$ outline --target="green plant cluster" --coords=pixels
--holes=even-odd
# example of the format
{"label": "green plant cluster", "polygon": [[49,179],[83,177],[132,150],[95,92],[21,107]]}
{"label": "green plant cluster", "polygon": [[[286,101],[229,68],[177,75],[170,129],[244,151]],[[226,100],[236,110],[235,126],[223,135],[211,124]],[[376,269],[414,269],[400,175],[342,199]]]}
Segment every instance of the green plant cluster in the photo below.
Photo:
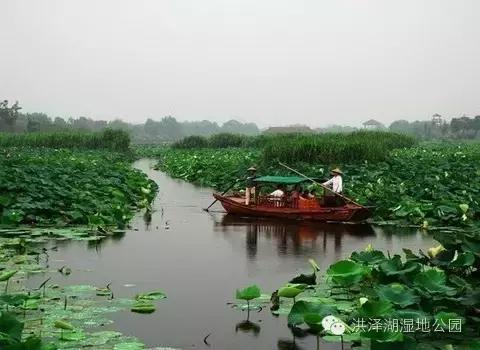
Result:
{"label": "green plant cluster", "polygon": [[374,164],[366,163],[357,166],[349,165],[344,167],[345,171],[346,192],[363,203],[371,203],[377,206],[376,216],[378,220],[391,220],[408,222],[428,228],[430,226],[469,226],[476,223],[480,215],[480,207],[477,196],[480,192],[480,182],[475,180],[480,173],[480,144],[434,144],[403,150],[392,151],[387,161]]}
{"label": "green plant cluster", "polygon": [[[435,237],[444,244],[429,249],[427,254],[421,251],[417,254],[405,248],[403,258],[399,255],[390,256],[369,246],[364,251],[352,252],[350,259],[337,261],[329,267],[320,283],[316,283],[316,268],[311,275],[299,275],[272,294],[271,309],[274,314],[287,314],[289,327],[306,327],[311,333],[328,341],[341,341],[340,337],[335,335],[320,322],[327,316],[334,316],[345,330],[343,340],[352,343],[354,349],[423,349],[427,350],[442,349],[480,349],[480,339],[478,332],[480,324],[480,284],[478,276],[480,265],[480,238],[478,233],[467,232],[453,239],[450,233],[439,232]],[[247,300],[251,303],[261,295],[258,286],[253,286],[236,293],[237,299]],[[252,289],[256,293],[246,293]]]}
{"label": "green plant cluster", "polygon": [[389,132],[371,131],[359,131],[350,133],[304,134],[279,134],[252,136],[248,136],[224,133],[211,136],[207,138],[200,136],[189,136],[173,144],[173,148],[183,149],[222,148],[253,148],[262,149],[265,162],[281,161],[288,162],[302,162],[337,163],[369,161],[378,161],[386,159],[388,153],[391,149],[410,147],[416,143],[415,139],[409,136]]}
{"label": "green plant cluster", "polygon": [[106,129],[100,132],[83,132],[79,131],[65,132],[40,132],[19,134],[11,133],[4,133],[0,134],[0,147],[36,147],[59,148],[86,149],[105,149],[122,152],[128,151],[130,144],[130,136],[126,131],[115,129]]}
{"label": "green plant cluster", "polygon": [[189,150],[164,149],[160,157],[158,168],[164,171],[173,177],[182,179],[199,185],[212,187],[220,190],[225,189],[237,181],[237,188],[241,188],[245,185],[242,180],[245,176],[245,170],[259,161],[259,152],[245,149],[233,149],[211,150],[207,149]]}
{"label": "green plant cluster", "polygon": [[332,133],[316,135],[305,134],[289,135],[278,135],[267,142],[263,150],[264,161],[268,162],[279,161],[294,163],[301,162],[316,162],[322,164],[328,164],[357,163],[365,161],[375,162],[387,159],[389,153],[392,149],[411,147],[416,143],[415,139],[409,136],[389,132],[371,131],[359,131],[347,134],[341,133]]}
{"label": "green plant cluster", "polygon": [[124,154],[107,151],[75,151],[62,149],[22,148],[9,148],[0,151],[0,223],[5,224],[37,223],[44,224],[70,224],[115,225],[123,227],[133,215],[134,210],[140,208],[148,208],[156,193],[156,184],[140,171],[133,169]]}
{"label": "green plant cluster", "polygon": [[[480,190],[480,182],[474,180],[480,173],[480,145],[471,143],[440,143],[422,145],[411,148],[391,151],[386,160],[379,162],[366,162],[351,164],[326,164],[318,163],[313,160],[308,162],[288,162],[287,164],[307,175],[317,178],[328,178],[330,167],[340,166],[344,172],[344,193],[361,203],[376,206],[375,221],[380,222],[420,226],[424,228],[448,226],[467,227],[477,225],[480,212],[478,197]],[[245,149],[211,150],[182,150],[164,149],[160,157],[159,168],[165,171],[172,176],[191,182],[213,187],[221,191],[227,188],[230,183],[245,176],[245,169],[252,165],[256,165],[260,174],[277,175],[293,175],[274,162],[265,162],[260,151]],[[237,189],[245,185],[239,180]]]}
{"label": "green plant cluster", "polygon": [[228,148],[233,147],[237,148],[246,146],[255,137],[236,134],[226,133],[218,133],[220,134],[215,134],[209,137],[194,135],[186,137],[174,143],[172,147],[180,149],[189,149],[212,148]]}

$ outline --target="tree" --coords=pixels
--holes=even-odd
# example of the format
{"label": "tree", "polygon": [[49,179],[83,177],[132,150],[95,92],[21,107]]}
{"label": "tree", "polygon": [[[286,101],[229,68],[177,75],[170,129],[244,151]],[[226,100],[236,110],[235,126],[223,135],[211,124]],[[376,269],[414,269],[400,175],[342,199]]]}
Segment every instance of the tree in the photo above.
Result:
{"label": "tree", "polygon": [[8,100],[4,100],[3,102],[0,102],[0,119],[2,122],[5,131],[13,132],[14,130],[15,124],[17,119],[18,119],[20,107],[17,100],[11,107],[8,107]]}
{"label": "tree", "polygon": [[412,132],[410,124],[407,120],[399,120],[392,122],[390,126],[389,125],[389,130],[394,132],[401,133],[407,133],[407,134]]}
{"label": "tree", "polygon": [[51,119],[46,114],[42,113],[31,113],[24,116],[27,118],[27,123],[26,128],[27,132],[48,131],[52,129],[53,125]]}
{"label": "tree", "polygon": [[68,129],[69,125],[64,119],[60,117],[56,117],[54,120],[53,125],[55,130],[64,130]]}

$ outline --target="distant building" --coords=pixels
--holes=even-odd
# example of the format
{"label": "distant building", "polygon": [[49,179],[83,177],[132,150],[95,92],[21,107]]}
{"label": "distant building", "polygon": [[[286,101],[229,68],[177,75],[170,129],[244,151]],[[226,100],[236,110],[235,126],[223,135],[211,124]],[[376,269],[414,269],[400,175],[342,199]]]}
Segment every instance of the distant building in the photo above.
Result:
{"label": "distant building", "polygon": [[441,126],[443,124],[443,120],[442,116],[436,113],[432,117],[432,125],[437,126]]}
{"label": "distant building", "polygon": [[363,125],[365,129],[375,130],[376,129],[384,129],[385,127],[383,124],[373,119],[371,119],[361,124]]}

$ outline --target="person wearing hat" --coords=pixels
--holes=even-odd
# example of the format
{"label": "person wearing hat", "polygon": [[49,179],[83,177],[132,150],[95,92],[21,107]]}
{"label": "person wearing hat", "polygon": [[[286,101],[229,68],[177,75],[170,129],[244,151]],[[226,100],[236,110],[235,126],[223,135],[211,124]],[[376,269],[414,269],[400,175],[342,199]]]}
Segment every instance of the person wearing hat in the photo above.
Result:
{"label": "person wearing hat", "polygon": [[252,166],[252,167],[248,168],[247,171],[246,185],[245,198],[245,203],[246,205],[250,205],[251,200],[255,203],[255,186],[254,179],[257,177],[256,172],[256,168]]}
{"label": "person wearing hat", "polygon": [[331,171],[332,178],[322,184],[325,186],[327,186],[331,188],[333,192],[338,193],[342,193],[343,189],[343,181],[342,177],[343,173],[342,172],[339,168],[336,168],[332,170]]}
{"label": "person wearing hat", "polygon": [[329,190],[325,195],[325,204],[328,206],[341,206],[345,204],[341,197],[335,195],[335,193],[341,194],[343,190],[343,181],[342,177],[343,173],[339,168],[334,168],[336,169],[331,170],[331,174],[332,178],[322,184],[325,186],[331,188],[331,193]]}

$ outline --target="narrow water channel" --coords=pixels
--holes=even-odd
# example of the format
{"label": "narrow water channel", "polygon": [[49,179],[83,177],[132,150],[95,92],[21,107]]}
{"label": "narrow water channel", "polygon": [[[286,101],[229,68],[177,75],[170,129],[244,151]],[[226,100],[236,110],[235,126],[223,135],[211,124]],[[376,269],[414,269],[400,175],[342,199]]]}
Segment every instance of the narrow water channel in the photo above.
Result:
{"label": "narrow water channel", "polygon": [[[116,329],[128,335],[134,335],[149,346],[189,349],[316,349],[316,339],[310,336],[294,339],[283,316],[277,318],[271,315],[268,309],[250,315],[250,320],[257,325],[245,330],[237,326],[246,317],[245,313],[231,309],[226,303],[234,300],[234,289],[256,283],[266,292],[270,293],[300,272],[309,270],[307,258],[314,258],[324,270],[336,260],[348,257],[353,250],[364,249],[369,242],[377,249],[396,253],[405,247],[415,250],[430,247],[433,243],[430,237],[415,231],[399,233],[398,229],[381,229],[368,226],[336,225],[235,218],[220,212],[221,206],[213,206],[214,213],[207,213],[201,210],[212,202],[211,189],[198,187],[170,178],[161,172],[153,170],[154,160],[142,159],[133,165],[143,171],[160,186],[151,218],[138,214],[132,222],[132,227],[124,236],[94,244],[82,242],[57,242],[58,251],[51,254],[50,261],[52,267],[67,265],[72,268],[72,275],[52,274],[52,282],[60,284],[91,284],[103,286],[112,281],[111,288],[117,297],[133,297],[136,293],[159,289],[165,291],[168,298],[158,302],[157,312],[148,315],[136,314],[127,311],[113,314],[114,324],[105,328]],[[322,344],[321,349],[340,349],[340,344]],[[209,334],[209,347],[202,341]]]}

